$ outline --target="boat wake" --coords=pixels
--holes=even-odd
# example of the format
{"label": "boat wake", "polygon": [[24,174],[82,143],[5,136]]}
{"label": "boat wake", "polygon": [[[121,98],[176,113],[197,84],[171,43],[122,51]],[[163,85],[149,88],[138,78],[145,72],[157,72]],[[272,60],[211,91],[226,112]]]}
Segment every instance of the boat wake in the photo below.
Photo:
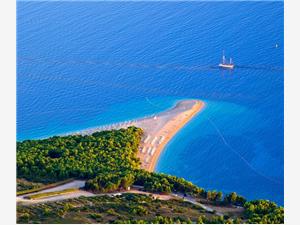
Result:
{"label": "boat wake", "polygon": [[[82,64],[98,65],[102,66],[125,67],[130,68],[141,69],[145,70],[146,69],[165,70],[169,69],[170,70],[178,70],[195,72],[200,71],[213,71],[220,70],[220,66],[216,65],[196,65],[192,66],[164,63],[166,64],[154,64],[136,63],[121,61],[111,61],[89,60],[59,60],[42,58],[38,58],[18,57],[18,63],[39,63],[52,64],[50,65],[57,64],[73,64],[77,65]],[[235,70],[245,69],[246,70],[255,70],[276,71],[283,71],[284,68],[270,65],[239,65],[235,64],[234,66]],[[227,64],[230,65],[232,64]]]}

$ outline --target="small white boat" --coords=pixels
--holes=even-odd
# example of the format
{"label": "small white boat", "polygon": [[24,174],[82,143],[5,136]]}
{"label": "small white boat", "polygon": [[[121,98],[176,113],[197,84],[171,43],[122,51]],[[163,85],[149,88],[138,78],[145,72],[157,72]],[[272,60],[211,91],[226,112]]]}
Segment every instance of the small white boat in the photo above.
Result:
{"label": "small white boat", "polygon": [[220,68],[227,69],[234,69],[234,65],[232,59],[231,57],[229,63],[226,62],[226,58],[224,52],[223,50],[223,52],[222,61],[219,65]]}

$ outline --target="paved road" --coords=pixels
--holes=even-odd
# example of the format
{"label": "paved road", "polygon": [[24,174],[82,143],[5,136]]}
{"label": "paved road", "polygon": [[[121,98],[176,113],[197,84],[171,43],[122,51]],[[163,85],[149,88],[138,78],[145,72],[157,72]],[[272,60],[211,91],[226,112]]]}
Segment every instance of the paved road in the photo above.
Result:
{"label": "paved road", "polygon": [[[43,203],[48,202],[57,201],[74,198],[77,198],[81,196],[91,197],[96,195],[94,194],[86,191],[78,190],[70,193],[55,196],[44,198],[33,200],[28,199],[24,198],[25,196],[18,196],[17,198],[17,202],[20,203],[28,205],[32,204]],[[38,193],[42,193],[43,192],[38,192]],[[36,194],[38,194],[37,193],[33,193]],[[25,195],[27,196],[29,195]]]}
{"label": "paved road", "polygon": [[[179,193],[163,194],[156,194],[148,192],[142,191],[143,186],[137,186],[133,185],[133,189],[128,191],[110,193],[96,194],[82,190],[78,190],[86,185],[84,180],[75,180],[68,183],[52,188],[48,189],[38,192],[24,195],[20,196],[17,196],[17,202],[28,205],[31,204],[43,203],[48,202],[65,200],[66,199],[77,198],[81,196],[89,197],[94,196],[114,196],[121,195],[125,193],[131,193],[151,195],[156,198],[162,200],[167,200],[176,198],[180,198],[195,205],[197,205],[209,212],[214,212],[214,210],[211,208],[198,202],[193,198],[189,196],[185,196]],[[24,197],[36,194],[48,192],[61,191],[67,189],[72,188],[79,189],[70,193],[49,197],[44,198],[40,199],[32,200],[24,198]],[[223,216],[223,214],[219,212],[215,212],[216,215]]]}
{"label": "paved road", "polygon": [[[150,195],[157,199],[164,200],[168,200],[174,198],[173,196],[169,195],[164,195],[156,194],[148,192],[141,191],[133,189],[133,190],[126,191],[120,192],[107,193],[97,194],[93,194],[93,193],[81,190],[78,190],[70,193],[49,197],[33,200],[28,199],[24,198],[26,196],[25,195],[17,197],[17,202],[28,205],[31,204],[43,203],[48,202],[58,201],[67,199],[76,198],[83,196],[87,197],[96,196],[112,196],[110,197],[121,195],[125,193],[130,193],[141,194]],[[42,193],[43,192],[38,192],[38,193]],[[37,193],[33,193],[36,194],[38,194]]]}
{"label": "paved road", "polygon": [[[43,203],[47,202],[58,201],[66,199],[75,198],[82,196],[88,197],[95,196],[115,196],[120,195],[126,193],[131,193],[142,194],[151,195],[156,198],[162,200],[168,200],[175,197],[168,195],[164,195],[156,194],[139,190],[139,189],[144,187],[137,186],[132,189],[132,190],[120,192],[108,193],[98,194],[94,194],[90,192],[82,190],[78,190],[83,187],[84,187],[86,181],[82,180],[75,180],[68,183],[55,187],[44,190],[38,192],[17,196],[17,202],[24,204],[32,204]],[[32,200],[24,198],[24,197],[37,194],[50,192],[61,191],[66,189],[70,189],[70,188],[79,189],[72,192],[55,196]]]}

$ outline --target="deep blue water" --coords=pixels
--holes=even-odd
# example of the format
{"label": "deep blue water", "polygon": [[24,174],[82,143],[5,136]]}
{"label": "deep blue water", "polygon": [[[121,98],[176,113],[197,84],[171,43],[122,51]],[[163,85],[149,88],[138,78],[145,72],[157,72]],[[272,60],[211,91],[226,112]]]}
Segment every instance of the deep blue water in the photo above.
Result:
{"label": "deep blue water", "polygon": [[[17,2],[17,140],[40,138],[99,125],[141,117],[169,108],[180,99],[192,98],[201,99],[206,102],[206,108],[177,134],[162,154],[156,169],[158,171],[183,177],[205,188],[220,190],[226,192],[235,191],[249,199],[266,198],[283,205],[284,156],[283,137],[283,2]],[[223,50],[234,59],[237,68],[233,71],[222,71],[215,67],[219,62]]]}

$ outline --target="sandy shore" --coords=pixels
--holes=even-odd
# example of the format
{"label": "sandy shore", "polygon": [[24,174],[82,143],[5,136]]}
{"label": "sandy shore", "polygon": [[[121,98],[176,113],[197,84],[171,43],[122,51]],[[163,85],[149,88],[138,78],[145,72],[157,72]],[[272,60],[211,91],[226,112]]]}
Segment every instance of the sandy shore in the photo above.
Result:
{"label": "sandy shore", "polygon": [[199,112],[202,110],[205,105],[204,102],[197,100],[182,100],[177,103],[174,107],[166,111],[157,114],[153,116],[131,121],[127,121],[120,123],[99,127],[92,128],[77,132],[70,133],[72,134],[90,134],[98,131],[116,129],[125,128],[130,126],[134,126],[139,127],[143,129],[144,133],[141,144],[139,148],[138,156],[141,161],[141,168],[150,171],[154,171],[158,158],[165,146],[179,130]]}
{"label": "sandy shore", "polygon": [[179,130],[199,112],[204,106],[204,102],[197,100],[185,100],[177,103],[177,105],[171,109],[164,112],[160,113],[153,117],[144,119],[136,122],[136,126],[142,128],[144,131],[144,136],[140,148],[138,155],[142,163],[141,167],[146,170],[150,171],[154,171],[157,161],[161,153],[165,146]]}

